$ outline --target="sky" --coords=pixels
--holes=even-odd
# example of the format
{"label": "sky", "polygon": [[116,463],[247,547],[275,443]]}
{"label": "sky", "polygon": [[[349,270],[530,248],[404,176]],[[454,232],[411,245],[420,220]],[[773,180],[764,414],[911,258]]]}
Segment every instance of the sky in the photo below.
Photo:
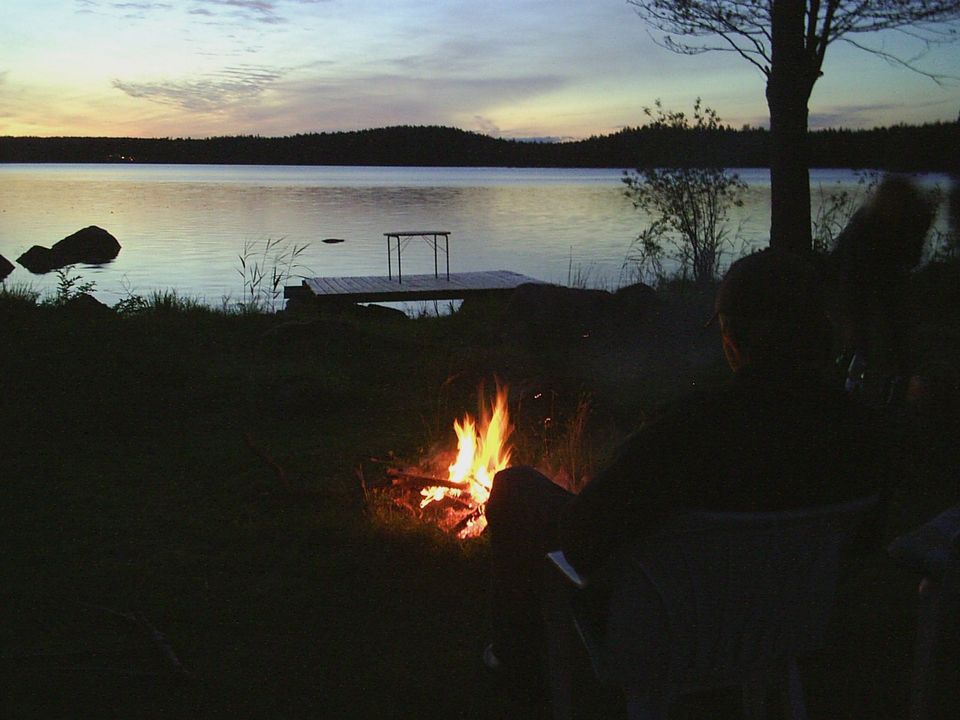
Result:
{"label": "sky", "polygon": [[[4,0],[0,28],[0,135],[178,137],[253,134],[273,136],[406,125],[444,125],[506,138],[577,139],[644,123],[643,109],[659,98],[668,109],[690,109],[698,96],[732,126],[767,124],[763,74],[733,52],[680,56],[656,44],[657,37],[623,0]],[[956,120],[960,111],[960,81],[935,82],[839,42],[832,45],[810,102],[811,127],[857,127]],[[927,71],[960,77],[960,44],[937,49],[920,61]],[[890,34],[868,40],[906,56],[915,54],[903,36]]]}

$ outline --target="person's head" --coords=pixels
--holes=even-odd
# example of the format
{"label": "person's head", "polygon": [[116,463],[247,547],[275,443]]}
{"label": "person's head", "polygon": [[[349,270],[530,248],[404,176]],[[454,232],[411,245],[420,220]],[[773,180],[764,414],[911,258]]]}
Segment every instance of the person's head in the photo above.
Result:
{"label": "person's head", "polygon": [[722,280],[717,294],[715,308],[720,324],[724,352],[730,365],[735,371],[747,365],[785,370],[796,369],[824,370],[830,366],[833,344],[832,326],[828,317],[824,283],[819,274],[810,263],[792,254],[779,250],[767,249],[742,258],[732,264]]}
{"label": "person's head", "polygon": [[908,178],[892,175],[884,178],[868,201],[858,209],[841,233],[831,254],[833,261],[847,279],[860,283],[902,279],[921,261],[927,235],[936,214],[936,204],[929,193],[923,191]]}

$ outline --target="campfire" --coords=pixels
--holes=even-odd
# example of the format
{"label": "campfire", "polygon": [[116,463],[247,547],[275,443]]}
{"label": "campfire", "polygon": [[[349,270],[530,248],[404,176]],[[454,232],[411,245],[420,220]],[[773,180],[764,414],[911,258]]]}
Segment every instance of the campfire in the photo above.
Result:
{"label": "campfire", "polygon": [[[468,414],[453,423],[457,450],[441,450],[433,457],[423,461],[422,466],[402,470],[392,469],[388,471],[394,485],[410,491],[420,491],[412,504],[409,497],[401,497],[401,505],[415,506],[421,515],[432,520],[441,528],[462,538],[475,537],[481,534],[486,527],[485,506],[496,473],[509,466],[512,448],[506,443],[513,430],[507,408],[507,388],[498,386],[493,403],[488,406],[481,393],[479,419],[475,420]],[[437,477],[443,473],[444,464],[446,477]]]}

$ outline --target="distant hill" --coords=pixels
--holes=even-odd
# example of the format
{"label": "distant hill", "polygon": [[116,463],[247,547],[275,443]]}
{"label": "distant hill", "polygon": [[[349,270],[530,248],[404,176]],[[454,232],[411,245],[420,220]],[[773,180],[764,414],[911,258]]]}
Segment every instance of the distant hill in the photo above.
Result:
{"label": "distant hill", "polygon": [[[627,128],[613,134],[575,141],[551,142],[500,139],[473,132],[438,126],[400,126],[358,131],[302,134],[273,138],[254,136],[160,139],[67,137],[0,137],[0,163],[109,163],[113,162],[215,164],[423,166],[574,167],[610,167],[617,168],[716,165],[731,167],[768,167],[769,133],[761,128],[727,129],[709,132],[645,127]],[[865,130],[825,130],[810,133],[811,167],[846,167],[896,170],[957,171],[960,123],[936,123],[917,126],[898,126]]]}

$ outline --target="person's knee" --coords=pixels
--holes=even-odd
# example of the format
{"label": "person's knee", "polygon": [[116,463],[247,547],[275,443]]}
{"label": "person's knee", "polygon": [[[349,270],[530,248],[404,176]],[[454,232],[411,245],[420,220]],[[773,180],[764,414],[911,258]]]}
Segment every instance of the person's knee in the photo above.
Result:
{"label": "person's knee", "polygon": [[524,500],[530,493],[530,488],[539,484],[545,480],[549,482],[541,473],[529,466],[520,465],[507,468],[498,472],[495,476],[492,485],[490,495],[486,504],[486,513],[488,520],[495,524],[498,518],[511,507],[516,507],[523,504]]}

